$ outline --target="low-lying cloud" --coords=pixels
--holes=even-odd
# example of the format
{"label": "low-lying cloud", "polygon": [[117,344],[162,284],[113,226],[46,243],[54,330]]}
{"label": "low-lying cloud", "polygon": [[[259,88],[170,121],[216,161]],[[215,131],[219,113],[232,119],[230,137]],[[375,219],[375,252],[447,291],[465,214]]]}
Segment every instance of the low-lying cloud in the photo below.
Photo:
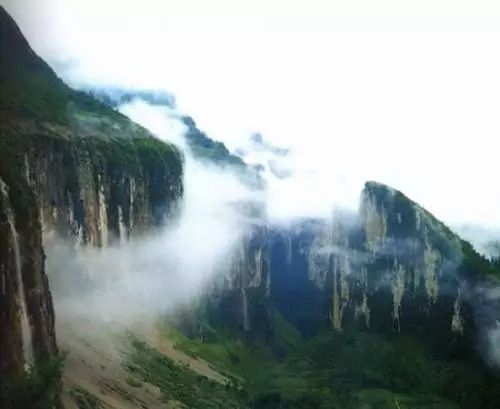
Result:
{"label": "low-lying cloud", "polygon": [[228,270],[233,250],[238,244],[249,225],[258,221],[248,219],[237,204],[254,201],[256,196],[235,174],[222,168],[195,160],[182,137],[186,129],[172,108],[149,103],[139,99],[134,99],[119,107],[121,111],[148,129],[161,139],[175,144],[183,150],[185,159],[184,192],[177,218],[160,230],[122,244],[101,249],[77,246],[73,243],[57,238],[46,237],[47,266],[55,299],[56,312],[59,317],[78,317],[92,321],[129,325],[140,322],[152,322],[161,315],[172,311],[198,297],[218,272]]}

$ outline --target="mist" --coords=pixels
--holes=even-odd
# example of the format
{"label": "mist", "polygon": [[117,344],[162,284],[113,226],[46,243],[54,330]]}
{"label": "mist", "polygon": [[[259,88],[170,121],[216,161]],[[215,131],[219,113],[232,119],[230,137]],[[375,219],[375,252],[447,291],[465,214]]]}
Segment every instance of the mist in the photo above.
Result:
{"label": "mist", "polygon": [[[362,32],[330,27],[327,2],[272,5],[247,6],[241,14],[221,0],[216,15],[197,15],[205,6],[192,10],[177,0],[86,1],[40,0],[0,0],[1,19],[6,23],[7,64],[0,72],[5,77],[7,122],[3,171],[7,238],[3,249],[6,349],[7,388],[0,388],[0,398],[45,402],[38,389],[47,389],[47,405],[174,407],[364,407],[414,405],[487,408],[499,401],[500,347],[500,192],[497,177],[500,94],[500,57],[490,51],[500,44],[500,32],[448,31],[414,30]],[[347,7],[345,17],[352,20],[355,8]],[[36,20],[25,16],[37,9]],[[313,16],[301,13],[314,8]]]}
{"label": "mist", "polygon": [[463,238],[471,242],[477,251],[488,258],[500,257],[500,229],[494,228],[488,228],[471,225],[460,225],[453,227],[453,230]]}
{"label": "mist", "polygon": [[469,298],[474,310],[475,317],[479,330],[478,336],[479,340],[478,348],[480,353],[488,364],[498,370],[500,370],[500,286],[490,283],[487,285],[482,285],[474,288]]}
{"label": "mist", "polygon": [[236,173],[194,159],[183,138],[186,129],[176,112],[167,106],[156,106],[137,99],[119,107],[121,111],[165,141],[176,144],[184,153],[184,191],[178,214],[159,230],[117,245],[103,248],[85,247],[45,233],[44,244],[47,254],[47,268],[55,300],[56,315],[62,320],[78,318],[98,325],[111,324],[123,327],[129,327],[139,323],[154,323],[158,318],[187,305],[201,295],[216,275],[228,270],[232,253],[251,224],[256,224],[259,220],[249,220],[237,204],[258,200],[259,195],[239,180]]}
{"label": "mist", "polygon": [[448,0],[415,3],[416,14],[391,1],[382,1],[376,7],[363,0],[363,6],[318,1],[312,3],[252,2],[240,7],[218,0],[211,6],[197,0],[158,2],[154,0],[120,2],[47,0],[42,4],[36,0],[1,0],[16,18],[36,51],[50,63],[62,78],[74,85],[110,85],[172,92],[180,111],[189,113],[210,136],[225,143],[232,152],[244,146],[250,136],[258,132],[272,145],[291,150],[288,157],[273,166],[282,174],[292,168],[296,176],[280,182],[271,192],[270,214],[279,213],[282,203],[288,203],[286,217],[308,213],[325,215],[333,201],[354,208],[365,180],[377,180],[404,192],[449,225],[469,224],[500,228],[500,189],[496,180],[499,125],[497,121],[500,59],[493,51],[499,45],[499,34],[487,29],[496,28],[500,9],[492,4],[453,4]]}
{"label": "mist", "polygon": [[[306,7],[256,4],[242,11],[225,5],[226,15],[215,14],[199,4],[204,13],[193,16],[190,7],[172,0],[162,5],[134,1],[116,2],[49,0],[43,8],[36,0],[1,1],[16,18],[36,52],[49,61],[57,73],[74,87],[110,87],[152,90],[164,95],[152,101],[134,97],[116,108],[163,140],[176,144],[185,155],[185,192],[177,219],[151,235],[106,249],[77,248],[56,238],[47,243],[48,271],[56,276],[54,292],[58,314],[80,314],[126,324],[172,311],[196,298],[215,275],[223,272],[237,243],[254,222],[284,225],[306,218],[330,219],[334,208],[356,211],[363,182],[374,179],[404,192],[473,243],[479,252],[492,257],[490,242],[500,239],[500,191],[497,175],[500,58],[494,53],[500,38],[498,33],[482,31],[497,26],[499,9],[485,13],[441,1],[431,7],[424,4],[418,19],[387,2],[361,17],[353,7],[327,9],[323,4],[311,15]],[[267,188],[256,192],[230,170],[196,160],[183,137],[186,128],[180,117],[191,114],[206,133],[240,155],[247,164],[258,167]],[[266,207],[265,220],[249,220],[238,208],[237,203],[260,202]],[[488,357],[498,359],[499,329],[493,325],[486,330]],[[401,258],[412,252],[412,243],[397,243]],[[323,250],[343,254],[346,249],[334,247]],[[358,26],[372,28],[374,32],[355,32]],[[366,254],[347,254],[362,261]],[[442,10],[453,13],[444,22]],[[433,27],[450,32],[430,32]]]}

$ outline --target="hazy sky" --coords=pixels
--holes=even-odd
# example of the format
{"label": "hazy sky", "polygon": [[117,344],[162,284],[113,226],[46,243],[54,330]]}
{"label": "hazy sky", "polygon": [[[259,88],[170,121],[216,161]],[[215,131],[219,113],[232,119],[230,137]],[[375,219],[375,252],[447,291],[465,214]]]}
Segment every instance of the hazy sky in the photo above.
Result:
{"label": "hazy sky", "polygon": [[18,21],[35,50],[66,79],[75,83],[115,85],[169,90],[176,95],[179,109],[193,116],[201,128],[234,149],[246,146],[250,134],[258,130],[272,144],[292,148],[288,163],[296,173],[274,193],[282,197],[282,203],[300,213],[319,213],[333,203],[354,205],[365,180],[377,180],[396,187],[451,224],[468,223],[500,228],[500,173],[499,169],[500,95],[500,11],[497,1],[424,0],[418,1],[304,1],[112,0],[0,0]]}

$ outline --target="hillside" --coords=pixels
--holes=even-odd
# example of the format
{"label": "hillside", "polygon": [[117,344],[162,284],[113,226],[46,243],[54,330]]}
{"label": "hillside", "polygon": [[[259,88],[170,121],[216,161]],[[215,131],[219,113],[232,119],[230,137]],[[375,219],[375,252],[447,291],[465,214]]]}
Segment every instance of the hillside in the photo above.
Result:
{"label": "hillside", "polygon": [[183,136],[190,153],[194,159],[206,165],[218,167],[226,171],[235,173],[242,182],[254,189],[265,189],[265,182],[257,167],[246,164],[241,157],[229,151],[225,144],[212,138],[202,130],[191,116],[181,114],[176,110],[175,97],[165,92],[156,92],[145,90],[130,90],[117,87],[89,88],[83,88],[85,95],[92,96],[117,112],[122,105],[136,101],[140,101],[155,106],[166,108],[173,113],[175,120],[179,121],[186,128]]}
{"label": "hillside", "polygon": [[0,348],[1,406],[9,408],[25,407],[51,407],[51,402],[57,401],[57,380],[60,364],[56,339],[54,308],[45,265],[45,241],[54,234],[77,243],[105,247],[165,223],[174,212],[183,190],[182,180],[183,158],[177,149],[156,139],[143,128],[99,102],[66,86],[44,62],[31,49],[17,26],[4,9],[0,7],[0,112],[0,278],[3,290],[0,302]]}
{"label": "hillside", "polygon": [[[487,260],[424,208],[392,187],[371,181],[364,186],[357,212],[332,214],[331,218],[302,220],[278,226],[265,221],[265,210],[250,203],[238,203],[250,216],[259,211],[258,222],[249,222],[212,281],[182,305],[147,317],[136,299],[120,296],[119,313],[131,310],[140,318],[126,323],[107,320],[106,299],[87,298],[76,309],[54,306],[53,296],[64,282],[74,280],[74,294],[83,294],[89,282],[103,283],[93,273],[111,270],[110,288],[116,285],[134,245],[146,237],[161,237],[162,228],[176,221],[184,194],[184,158],[176,147],[161,141],[114,109],[117,101],[99,101],[90,95],[70,89],[31,48],[11,17],[0,6],[0,284],[0,407],[8,409],[118,409],[139,407],[143,409],[368,409],[498,409],[500,402],[500,373],[492,358],[498,346],[491,342],[498,330],[500,302],[491,292],[500,282],[499,266]],[[243,181],[260,189],[266,188],[257,171],[199,129],[194,120],[186,115],[186,140],[195,159],[225,171],[237,171]],[[94,254],[107,254],[105,269],[91,270],[85,281],[73,276],[77,262]],[[154,282],[164,299],[176,292],[177,278],[162,270],[161,280]],[[61,241],[71,249],[62,258],[50,257]],[[149,277],[138,272],[126,286],[137,286]],[[171,101],[167,95],[158,99],[142,94],[151,104]],[[153,264],[155,260],[146,241],[146,260]],[[126,101],[135,96],[124,93],[117,97]],[[160,241],[160,253],[170,250]]]}

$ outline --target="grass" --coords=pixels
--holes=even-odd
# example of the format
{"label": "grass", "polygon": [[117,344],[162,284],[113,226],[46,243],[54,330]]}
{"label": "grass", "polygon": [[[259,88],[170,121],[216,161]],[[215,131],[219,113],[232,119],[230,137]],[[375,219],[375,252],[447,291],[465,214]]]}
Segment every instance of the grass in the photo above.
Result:
{"label": "grass", "polygon": [[199,342],[198,340],[190,338],[173,328],[169,328],[165,330],[166,336],[175,341],[175,347],[194,358],[201,358],[209,362],[213,368],[228,378],[235,384],[240,384],[246,389],[253,393],[257,392],[261,389],[260,385],[268,380],[268,374],[275,368],[277,361],[271,349],[267,346],[260,343],[248,343],[228,329],[212,329],[216,334],[213,342]]}
{"label": "grass", "polygon": [[425,395],[421,396],[410,396],[402,394],[396,394],[386,389],[364,389],[359,391],[356,395],[359,400],[373,409],[457,409],[457,406],[448,402],[445,402],[434,397],[430,397]]}
{"label": "grass", "polygon": [[82,388],[77,387],[70,390],[70,395],[76,404],[79,409],[103,409],[104,407],[101,401],[95,396],[89,392]]}
{"label": "grass", "polygon": [[193,409],[228,409],[245,407],[245,393],[241,389],[230,383],[223,385],[197,374],[185,367],[178,365],[155,349],[136,339],[130,338],[130,349],[126,356],[125,367],[133,376],[159,387],[165,401],[176,401],[186,408]]}
{"label": "grass", "polygon": [[216,333],[208,343],[190,338],[171,328],[167,330],[167,336],[175,340],[177,348],[194,357],[200,357],[238,384],[247,392],[249,400],[255,409],[268,408],[306,408],[361,408],[429,409],[484,408],[493,409],[500,400],[498,380],[470,361],[437,358],[430,347],[418,339],[397,334],[386,336],[357,331],[337,332],[333,330],[325,330],[305,341],[280,315],[274,321],[276,337],[285,339],[286,355],[276,354],[272,345],[263,341],[245,342],[237,334],[225,329],[210,329]]}
{"label": "grass", "polygon": [[29,371],[20,373],[16,375],[12,375],[7,378],[0,377],[0,407],[3,409],[53,409],[58,401],[58,393],[60,389],[60,384],[64,363],[65,355],[61,354],[45,362],[40,363],[35,367],[31,367]]}
{"label": "grass", "polygon": [[[22,186],[25,160],[31,162],[34,158],[62,151],[68,165],[78,164],[82,158],[91,160],[93,164],[111,172],[126,171],[130,174],[140,174],[150,179],[150,185],[159,185],[182,178],[182,158],[178,149],[153,137],[149,132],[123,115],[89,95],[69,88],[40,57],[32,51],[14,22],[4,10],[0,8],[1,32],[0,107],[3,117],[0,141],[0,176],[15,190],[20,202],[26,203],[32,200],[28,187]],[[72,189],[78,192],[77,177],[73,175]],[[63,173],[74,174],[77,169],[63,169]],[[30,219],[20,203],[19,209],[24,210],[23,219]],[[45,130],[46,124],[50,124],[50,130]],[[165,199],[162,195],[158,200]]]}
{"label": "grass", "polygon": [[127,377],[126,379],[126,383],[130,386],[136,388],[141,388],[143,384],[141,384],[143,383],[132,377]]}

